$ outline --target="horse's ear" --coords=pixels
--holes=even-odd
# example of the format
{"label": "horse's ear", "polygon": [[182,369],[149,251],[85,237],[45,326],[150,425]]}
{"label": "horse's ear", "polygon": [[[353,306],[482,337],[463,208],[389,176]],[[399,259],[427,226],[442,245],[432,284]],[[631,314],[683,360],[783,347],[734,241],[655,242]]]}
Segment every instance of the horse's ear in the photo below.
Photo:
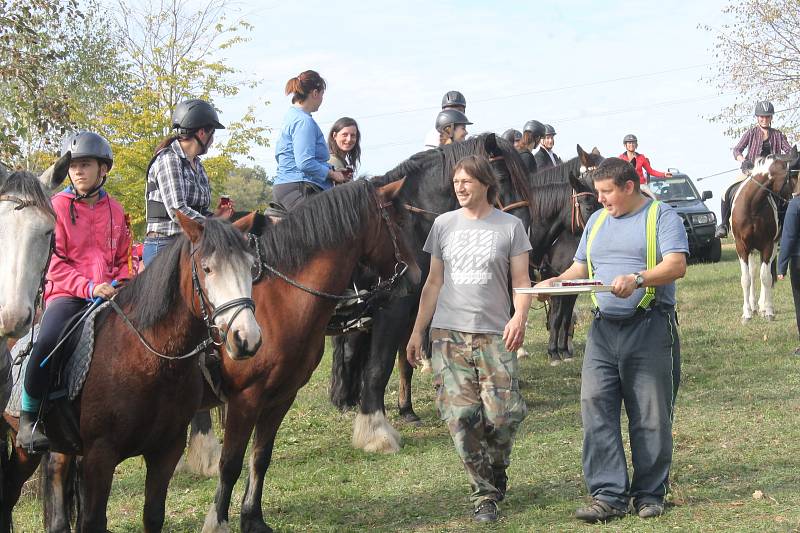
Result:
{"label": "horse's ear", "polygon": [[598,155],[599,156],[602,154],[596,146],[592,149],[591,153],[594,155]]}
{"label": "horse's ear", "polygon": [[204,229],[203,225],[200,222],[185,215],[179,211],[175,211],[175,214],[182,229],[192,243],[196,244],[202,236]]}
{"label": "horse's ear", "polygon": [[568,176],[569,182],[573,189],[577,192],[584,192],[586,188],[582,183],[580,179],[577,178],[573,172],[570,172]]}
{"label": "horse's ear", "polygon": [[382,200],[393,200],[397,196],[401,189],[407,177],[405,177],[382,186],[377,189],[378,194]]}
{"label": "horse's ear", "polygon": [[496,135],[493,133],[489,133],[484,140],[484,146],[486,153],[490,154],[490,156],[496,156],[503,155],[498,145]]}
{"label": "horse's ear", "polygon": [[576,146],[578,157],[582,166],[586,168],[590,166],[589,158],[589,154],[583,150],[581,146],[578,143]]}
{"label": "horse's ear", "polygon": [[52,191],[58,187],[64,180],[67,177],[71,160],[71,152],[68,152],[61,157],[43,173],[39,176],[39,180],[43,187],[48,191]]}
{"label": "horse's ear", "polygon": [[[255,224],[255,220],[257,213],[254,211],[237,219],[233,224],[233,226],[243,233],[245,234],[254,232],[252,230]],[[263,226],[263,219],[262,224]]]}

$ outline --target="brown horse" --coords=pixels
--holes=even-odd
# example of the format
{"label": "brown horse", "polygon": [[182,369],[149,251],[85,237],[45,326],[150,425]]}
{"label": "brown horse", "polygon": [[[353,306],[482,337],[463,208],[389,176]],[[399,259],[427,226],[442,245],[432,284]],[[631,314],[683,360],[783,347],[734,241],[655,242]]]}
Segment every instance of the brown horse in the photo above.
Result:
{"label": "brown horse", "polygon": [[399,238],[400,232],[396,225],[399,208],[392,203],[404,180],[377,188],[366,180],[358,180],[309,199],[279,224],[273,226],[257,240],[263,278],[254,285],[253,294],[256,304],[256,317],[268,342],[248,361],[232,364],[226,359],[223,365],[224,388],[228,399],[223,448],[219,468],[220,476],[214,504],[206,517],[203,532],[228,531],[229,509],[233,487],[240,474],[247,445],[254,428],[255,435],[240,520],[243,533],[272,531],[264,522],[261,506],[262,490],[277,431],[300,388],[307,383],[323,356],[325,330],[340,294],[345,290],[359,261],[378,273],[383,281],[379,289],[390,289],[406,269],[413,282],[418,282],[420,274],[409,248]]}
{"label": "brown horse", "polygon": [[[774,283],[774,261],[777,251],[777,242],[780,236],[779,209],[791,199],[795,180],[790,176],[786,159],[779,156],[767,156],[756,160],[754,168],[736,191],[732,206],[731,226],[740,262],[743,299],[742,323],[747,323],[752,317],[753,311],[759,311],[768,320],[774,320],[774,312],[772,290]],[[757,272],[761,276],[761,292],[756,304],[755,280]],[[793,151],[792,158],[796,159],[796,151]],[[760,256],[760,263],[755,259]]]}
{"label": "brown horse", "polygon": [[[251,215],[237,223],[238,230],[228,223],[209,218],[202,224],[178,214],[184,234],[139,276],[121,290],[111,305],[98,316],[93,360],[81,393],[73,403],[79,414],[82,463],[81,470],[82,482],[80,531],[106,531],[106,509],[115,467],[125,458],[143,455],[147,469],[144,511],[144,531],[159,531],[163,528],[166,494],[170,478],[185,445],[186,427],[203,399],[203,382],[195,355],[211,343],[223,345],[232,360],[253,356],[261,344],[261,333],[253,312],[251,269],[254,260],[241,233],[250,229],[255,215]],[[18,499],[22,485],[38,466],[39,458],[15,447],[6,475],[5,496],[0,513],[0,525],[4,531],[10,530],[13,506]],[[53,450],[74,452],[52,438]],[[53,525],[53,529],[69,529],[68,523]],[[17,421],[5,416],[10,425],[15,426]]]}

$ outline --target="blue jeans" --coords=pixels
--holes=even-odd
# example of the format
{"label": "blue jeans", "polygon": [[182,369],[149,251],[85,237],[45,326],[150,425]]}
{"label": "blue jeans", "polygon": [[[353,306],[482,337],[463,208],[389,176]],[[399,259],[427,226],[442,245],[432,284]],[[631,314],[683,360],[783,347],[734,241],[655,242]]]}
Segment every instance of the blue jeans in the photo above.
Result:
{"label": "blue jeans", "polygon": [[146,237],[144,241],[143,252],[143,256],[142,260],[146,268],[159,252],[168,246],[177,236],[170,236],[168,237]]}
{"label": "blue jeans", "polygon": [[[593,320],[588,334],[582,372],[581,397],[581,413],[584,430],[583,467],[586,483],[591,496],[620,509],[626,509],[631,497],[637,507],[647,503],[662,503],[667,490],[673,450],[672,432],[674,403],[680,381],[680,348],[674,312],[671,308],[655,307],[626,322],[599,318]],[[623,402],[629,421],[629,432],[633,471],[632,481],[629,480],[621,429],[621,409]]]}

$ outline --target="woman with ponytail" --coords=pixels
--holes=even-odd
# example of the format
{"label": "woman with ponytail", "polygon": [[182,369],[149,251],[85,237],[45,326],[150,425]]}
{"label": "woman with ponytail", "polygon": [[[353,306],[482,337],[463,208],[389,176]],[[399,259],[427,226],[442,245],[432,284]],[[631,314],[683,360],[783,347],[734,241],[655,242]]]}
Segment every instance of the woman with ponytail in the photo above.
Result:
{"label": "woman with ponytail", "polygon": [[343,172],[335,169],[328,162],[330,155],[323,133],[310,114],[320,109],[327,84],[316,71],[308,70],[289,80],[285,86],[286,95],[292,95],[292,105],[286,115],[276,146],[277,174],[273,191],[274,199],[290,211],[310,195],[330,189],[334,183],[343,183],[350,180],[350,176]]}

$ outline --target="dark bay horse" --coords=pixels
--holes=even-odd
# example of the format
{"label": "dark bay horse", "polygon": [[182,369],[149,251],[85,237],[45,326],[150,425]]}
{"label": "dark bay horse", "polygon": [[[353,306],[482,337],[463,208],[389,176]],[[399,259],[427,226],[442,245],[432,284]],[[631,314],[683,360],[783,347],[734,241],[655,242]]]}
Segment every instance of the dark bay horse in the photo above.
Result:
{"label": "dark bay horse", "polygon": [[[414,412],[411,399],[412,368],[407,362],[404,351],[416,315],[421,289],[419,284],[408,288],[408,295],[390,299],[374,313],[371,331],[354,333],[337,339],[333,362],[330,397],[333,404],[343,410],[358,406],[352,440],[353,446],[371,452],[394,452],[400,449],[400,435],[385,418],[384,393],[396,361],[400,380],[398,403],[401,416],[408,422],[418,422],[419,418]],[[453,168],[460,159],[468,155],[477,154],[488,158],[499,180],[500,201],[497,207],[520,218],[527,229],[530,223],[527,180],[527,174],[518,153],[509,142],[492,134],[482,134],[469,140],[416,154],[376,180],[387,183],[405,177],[405,183],[400,192],[400,200],[406,207],[408,215],[403,231],[415,254],[425,279],[428,273],[430,257],[421,250],[437,215],[459,208],[452,185]]]}
{"label": "dark bay horse", "polygon": [[[352,275],[360,262],[378,274],[383,282],[375,290],[389,289],[406,276],[414,285],[419,282],[419,270],[397,224],[403,208],[395,198],[404,181],[400,180],[378,188],[367,180],[359,180],[313,196],[294,210],[281,222],[266,229],[256,242],[259,258],[260,279],[253,286],[257,320],[267,340],[254,357],[246,361],[233,363],[226,359],[223,364],[224,389],[228,400],[223,447],[219,467],[219,480],[214,503],[207,515],[203,529],[205,533],[227,531],[232,490],[241,473],[244,456],[251,434],[255,431],[240,519],[242,532],[271,532],[264,520],[261,505],[265,475],[270,463],[276,434],[299,389],[306,384],[322,358],[326,328],[340,296],[350,284]],[[215,401],[207,394],[207,408]]]}
{"label": "dark bay horse", "polygon": [[[164,520],[166,494],[170,478],[185,445],[186,426],[203,398],[203,382],[195,355],[211,342],[224,345],[230,359],[251,357],[261,344],[261,333],[253,312],[251,270],[253,260],[243,236],[253,222],[254,214],[236,223],[238,229],[226,222],[210,219],[201,224],[178,213],[183,234],[140,275],[120,290],[113,303],[98,315],[93,359],[81,393],[74,402],[80,421],[82,490],[80,531],[106,531],[107,522],[106,509],[115,467],[125,458],[143,455],[147,469],[143,531],[161,531]],[[10,531],[13,506],[18,499],[22,485],[37,467],[39,458],[15,447],[6,472],[6,498],[0,511],[0,530]],[[52,524],[53,529],[68,530],[68,523]],[[15,428],[17,421],[6,414],[5,420]],[[53,450],[59,450],[62,444],[53,440]]]}
{"label": "dark bay horse", "polygon": [[[754,167],[747,178],[738,188],[733,200],[731,216],[731,226],[741,269],[741,283],[743,294],[742,323],[747,323],[752,317],[753,311],[758,311],[768,320],[774,320],[774,312],[772,291],[775,280],[775,257],[777,253],[777,243],[780,237],[779,209],[790,200],[797,178],[791,175],[786,158],[781,156],[767,156],[756,160]],[[755,280],[760,273],[761,291],[757,304],[756,300]],[[789,156],[794,163],[798,159],[796,148]]]}
{"label": "dark bay horse", "polygon": [[[531,176],[530,194],[533,220],[529,234],[532,249],[530,257],[532,279],[552,277],[561,273],[570,266],[584,228],[591,214],[603,207],[598,201],[590,173],[604,160],[596,148],[591,152],[587,152],[577,145],[577,156],[557,166],[546,169]],[[571,341],[574,324],[573,315],[576,296],[552,297],[547,320],[549,333],[548,356],[551,366],[573,359],[573,350]]]}

